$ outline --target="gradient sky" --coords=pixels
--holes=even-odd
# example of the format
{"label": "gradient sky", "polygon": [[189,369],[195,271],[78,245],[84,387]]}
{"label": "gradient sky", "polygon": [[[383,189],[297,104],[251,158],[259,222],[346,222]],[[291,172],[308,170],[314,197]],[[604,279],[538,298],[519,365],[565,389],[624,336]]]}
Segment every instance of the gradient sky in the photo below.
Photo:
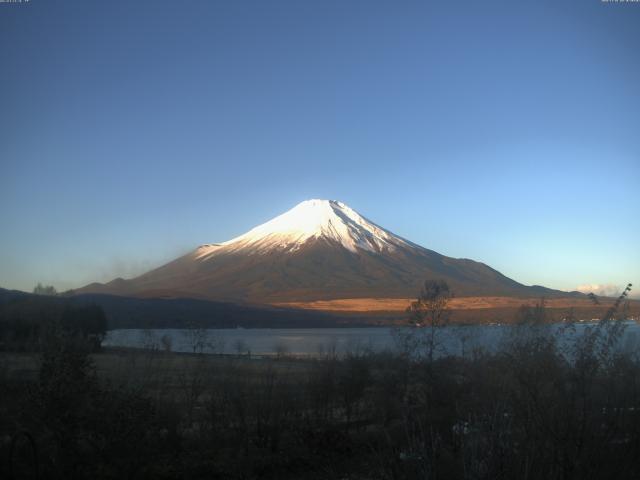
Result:
{"label": "gradient sky", "polygon": [[439,253],[482,261],[523,283],[571,290],[581,284],[640,285],[640,3],[603,3],[599,0],[471,1],[146,1],[32,0],[26,3],[0,3],[0,287],[30,290],[39,281],[64,289],[142,272],[204,243],[227,240],[309,198],[340,199],[383,227]]}

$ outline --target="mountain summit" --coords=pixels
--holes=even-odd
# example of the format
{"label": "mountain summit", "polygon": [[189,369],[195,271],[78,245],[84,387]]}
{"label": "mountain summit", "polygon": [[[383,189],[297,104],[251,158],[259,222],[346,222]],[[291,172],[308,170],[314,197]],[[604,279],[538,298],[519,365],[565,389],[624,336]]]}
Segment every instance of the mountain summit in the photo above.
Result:
{"label": "mountain summit", "polygon": [[240,236],[223,243],[202,245],[189,253],[165,265],[130,280],[118,279],[106,284],[90,284],[77,292],[106,293],[129,296],[160,297],[185,297],[253,303],[271,303],[353,298],[410,298],[416,295],[423,281],[430,278],[446,279],[457,296],[550,296],[567,294],[539,287],[526,287],[484,264],[471,260],[448,257],[410,242],[377,225],[340,201],[312,199],[302,202],[290,210]]}
{"label": "mountain summit", "polygon": [[354,210],[339,201],[313,199],[302,202],[287,212],[259,226],[240,236],[221,244],[205,245],[199,248],[199,258],[206,258],[220,250],[237,252],[242,251],[264,252],[274,250],[294,252],[300,249],[309,241],[323,239],[337,243],[355,254],[359,249],[374,252],[393,251],[397,248],[405,248],[412,245],[363,217]]}

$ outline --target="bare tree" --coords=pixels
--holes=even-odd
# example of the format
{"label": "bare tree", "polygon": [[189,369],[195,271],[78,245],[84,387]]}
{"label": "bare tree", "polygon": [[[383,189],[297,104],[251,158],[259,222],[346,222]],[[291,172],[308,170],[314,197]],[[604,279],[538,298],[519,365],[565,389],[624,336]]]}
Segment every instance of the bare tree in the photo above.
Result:
{"label": "bare tree", "polygon": [[425,334],[420,336],[420,343],[425,352],[427,359],[432,362],[436,350],[440,344],[438,336],[439,330],[450,323],[450,312],[448,305],[453,295],[446,281],[442,280],[426,280],[417,299],[411,303],[407,310],[410,315],[410,321],[413,326],[425,328]]}
{"label": "bare tree", "polygon": [[234,348],[236,351],[237,355],[241,355],[247,353],[248,351],[247,345],[245,341],[243,339],[239,338],[234,341]]}
{"label": "bare tree", "polygon": [[168,353],[172,351],[172,338],[169,334],[165,334],[161,337],[160,342],[164,351]]}
{"label": "bare tree", "polygon": [[158,341],[156,336],[153,331],[148,329],[140,330],[140,341],[142,345],[142,348],[148,351],[153,351],[157,350],[158,346]]}
{"label": "bare tree", "polygon": [[189,325],[186,330],[183,331],[183,335],[185,338],[187,344],[191,349],[193,354],[198,353],[202,354],[210,345],[209,332],[205,328],[197,327],[193,325]]}
{"label": "bare tree", "polygon": [[278,359],[282,359],[288,356],[289,354],[289,349],[287,345],[283,342],[278,342],[274,345],[273,349],[276,355],[277,360]]}

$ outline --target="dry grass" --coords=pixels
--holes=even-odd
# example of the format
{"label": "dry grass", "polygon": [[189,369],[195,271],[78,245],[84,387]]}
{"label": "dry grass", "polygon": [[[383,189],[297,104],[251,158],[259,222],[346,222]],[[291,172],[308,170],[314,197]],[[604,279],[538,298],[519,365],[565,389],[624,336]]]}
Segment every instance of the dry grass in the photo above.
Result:
{"label": "dry grass", "polygon": [[[321,300],[306,302],[296,302],[276,303],[275,306],[325,311],[346,312],[403,312],[413,299],[405,298],[353,298],[349,299]],[[541,300],[537,298],[497,297],[459,297],[451,300],[449,305],[452,310],[474,310],[504,308],[517,308],[524,304],[533,305]],[[585,308],[592,307],[592,302],[586,298],[568,298],[547,299],[545,302],[548,308]],[[614,299],[603,299],[602,305],[607,307],[614,303]],[[640,301],[631,301],[633,308],[640,307]]]}
{"label": "dry grass", "polygon": [[[400,324],[406,323],[404,311],[413,299],[403,298],[353,298],[349,299],[322,300],[307,302],[299,302],[279,303],[278,306],[329,312],[351,316],[371,325]],[[471,324],[496,323],[511,323],[517,316],[519,308],[523,305],[535,305],[541,298],[497,297],[459,297],[451,300],[449,307],[453,313],[452,323]],[[559,321],[571,317],[581,320],[589,320],[602,317],[616,300],[609,298],[601,298],[598,306],[587,298],[565,298],[546,299],[545,304],[551,321]],[[633,318],[640,318],[640,301],[632,299],[629,303],[628,314]]]}
{"label": "dry grass", "polygon": [[[307,375],[310,363],[296,358],[276,359],[253,359],[242,356],[228,355],[224,356],[152,351],[133,349],[105,348],[101,353],[90,354],[99,379],[109,382],[113,385],[122,386],[154,393],[160,390],[169,391],[184,388],[184,381],[197,372],[208,381],[212,381],[229,370],[240,370],[246,380],[259,380],[267,370],[296,377]],[[33,381],[37,380],[40,367],[40,354],[33,352],[24,353],[10,352],[0,352],[0,378],[7,380]]]}

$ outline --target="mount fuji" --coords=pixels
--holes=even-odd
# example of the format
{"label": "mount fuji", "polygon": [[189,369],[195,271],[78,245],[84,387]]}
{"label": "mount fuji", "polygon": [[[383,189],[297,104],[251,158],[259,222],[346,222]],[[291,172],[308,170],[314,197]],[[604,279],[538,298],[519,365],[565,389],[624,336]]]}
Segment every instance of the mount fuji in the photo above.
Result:
{"label": "mount fuji", "polygon": [[505,276],[485,264],[471,260],[451,258],[408,241],[377,225],[340,201],[314,199],[305,201],[283,214],[237,237],[223,243],[204,244],[183,256],[135,278],[126,280],[119,278],[105,284],[93,283],[75,293],[98,293],[147,298],[190,298],[260,304],[363,298],[414,298],[425,279],[445,279],[457,296],[506,296],[510,297],[565,296],[569,294],[537,286],[525,286]]}

